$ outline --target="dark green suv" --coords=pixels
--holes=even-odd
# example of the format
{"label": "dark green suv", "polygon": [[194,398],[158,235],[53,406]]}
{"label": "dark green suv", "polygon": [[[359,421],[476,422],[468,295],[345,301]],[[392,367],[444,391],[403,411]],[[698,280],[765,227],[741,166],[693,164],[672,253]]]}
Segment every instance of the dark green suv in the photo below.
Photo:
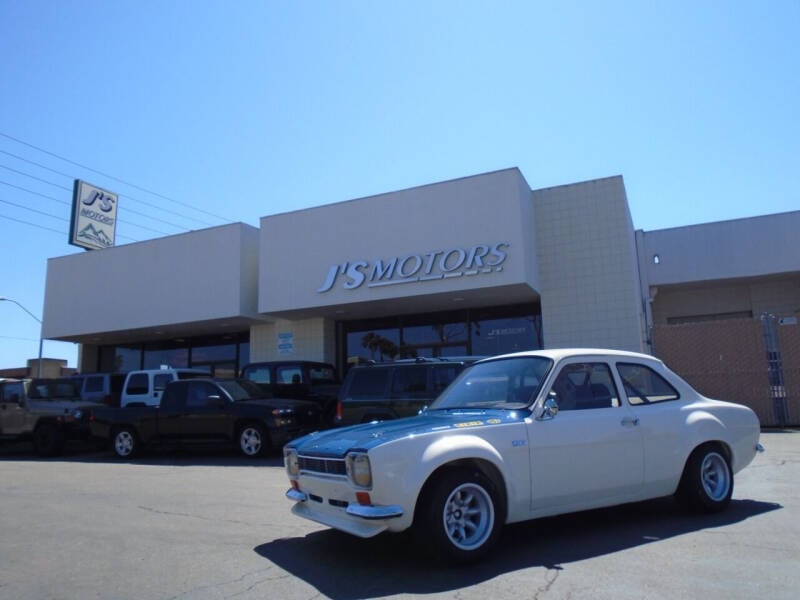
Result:
{"label": "dark green suv", "polygon": [[455,358],[421,358],[355,366],[347,374],[339,392],[335,424],[340,426],[416,415],[421,408],[431,403],[456,377],[465,367],[481,357],[459,357]]}

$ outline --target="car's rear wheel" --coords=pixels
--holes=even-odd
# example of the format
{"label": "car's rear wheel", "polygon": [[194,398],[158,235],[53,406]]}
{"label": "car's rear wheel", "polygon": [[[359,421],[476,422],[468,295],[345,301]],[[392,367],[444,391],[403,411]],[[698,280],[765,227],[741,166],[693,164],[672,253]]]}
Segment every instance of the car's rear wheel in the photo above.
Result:
{"label": "car's rear wheel", "polygon": [[502,508],[498,502],[498,495],[492,483],[478,471],[464,468],[446,470],[434,480],[419,506],[419,519],[415,526],[418,537],[424,538],[437,557],[451,563],[464,563],[480,559],[488,552],[496,541],[502,526]]}
{"label": "car's rear wheel", "polygon": [[262,455],[266,450],[269,445],[269,437],[262,426],[258,424],[247,424],[240,429],[238,437],[238,448],[243,455],[250,457],[256,457]]}
{"label": "car's rear wheel", "polygon": [[723,510],[729,505],[734,485],[733,473],[726,455],[716,444],[706,444],[699,447],[692,453],[687,462],[678,492],[679,497],[691,510],[703,512],[718,512]]}
{"label": "car's rear wheel", "polygon": [[114,452],[118,457],[127,459],[136,455],[139,450],[139,441],[135,431],[131,428],[127,427],[122,427],[115,431],[112,442]]}
{"label": "car's rear wheel", "polygon": [[36,453],[40,456],[55,456],[62,452],[64,444],[64,437],[61,431],[59,431],[56,425],[51,423],[43,423],[36,428],[33,434],[33,443]]}

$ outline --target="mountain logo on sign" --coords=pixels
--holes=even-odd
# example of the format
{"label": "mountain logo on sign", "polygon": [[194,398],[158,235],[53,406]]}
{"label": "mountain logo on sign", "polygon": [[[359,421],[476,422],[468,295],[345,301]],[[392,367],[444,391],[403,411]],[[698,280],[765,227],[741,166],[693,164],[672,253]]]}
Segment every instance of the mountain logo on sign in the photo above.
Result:
{"label": "mountain logo on sign", "polygon": [[112,241],[104,231],[96,229],[92,224],[89,224],[79,232],[77,237],[82,238],[99,246],[108,247],[112,246]]}

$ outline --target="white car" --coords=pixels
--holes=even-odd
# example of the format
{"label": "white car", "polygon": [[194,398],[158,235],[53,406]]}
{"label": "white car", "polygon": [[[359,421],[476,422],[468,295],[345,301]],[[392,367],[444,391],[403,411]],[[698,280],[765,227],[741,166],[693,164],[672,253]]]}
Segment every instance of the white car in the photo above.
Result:
{"label": "white car", "polygon": [[505,523],[673,495],[695,510],[713,512],[728,507],[736,473],[749,464],[759,450],[759,420],[749,407],[705,398],[657,359],[644,354],[594,349],[562,349],[524,352],[481,360],[466,370],[419,416],[318,432],[293,441],[284,447],[284,461],[291,485],[286,496],[294,502],[294,514],[364,538],[386,531],[399,532],[413,527],[424,546],[450,562],[466,562],[486,555]]}

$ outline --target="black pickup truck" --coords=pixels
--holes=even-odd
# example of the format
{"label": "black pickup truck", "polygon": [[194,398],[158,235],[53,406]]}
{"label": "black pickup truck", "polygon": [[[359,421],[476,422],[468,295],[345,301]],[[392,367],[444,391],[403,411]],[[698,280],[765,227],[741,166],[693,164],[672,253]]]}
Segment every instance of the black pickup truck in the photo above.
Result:
{"label": "black pickup truck", "polygon": [[98,407],[91,412],[91,431],[93,436],[110,442],[115,453],[122,458],[132,457],[148,445],[155,444],[224,442],[234,444],[242,454],[252,457],[261,455],[268,450],[282,447],[286,442],[322,428],[322,416],[319,406],[312,402],[267,397],[260,387],[247,380],[202,378],[173,381],[166,386],[159,406]]}

